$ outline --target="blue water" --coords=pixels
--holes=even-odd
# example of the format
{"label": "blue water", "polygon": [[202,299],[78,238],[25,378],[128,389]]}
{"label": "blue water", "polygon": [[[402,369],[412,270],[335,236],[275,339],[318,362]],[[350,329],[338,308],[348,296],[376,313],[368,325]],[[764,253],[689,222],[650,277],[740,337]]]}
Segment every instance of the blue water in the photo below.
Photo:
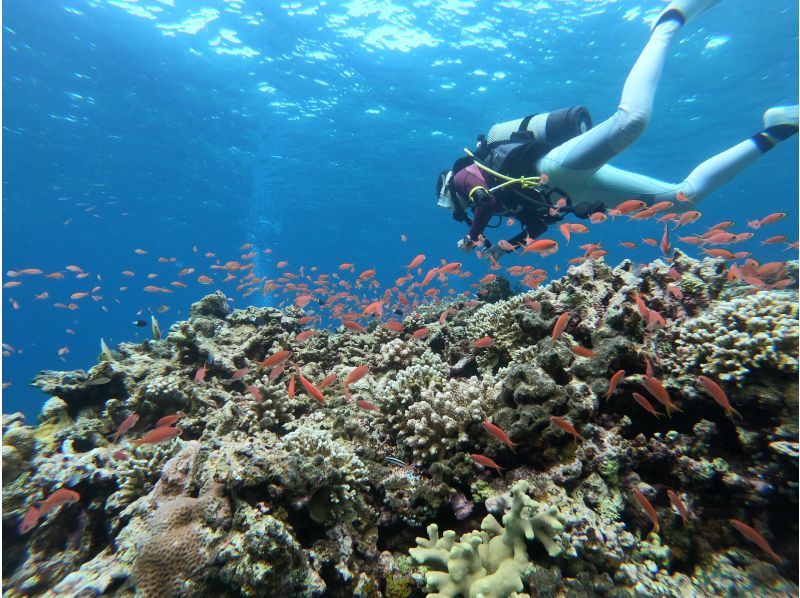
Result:
{"label": "blue water", "polygon": [[[647,21],[663,4],[658,2],[503,1],[397,2],[267,2],[76,0],[8,0],[3,3],[3,270],[30,268],[67,274],[60,280],[26,275],[22,286],[3,289],[3,340],[15,350],[2,360],[3,412],[23,411],[32,419],[46,396],[27,384],[40,369],[88,369],[96,360],[100,336],[112,344],[149,337],[149,330],[130,323],[162,304],[171,309],[157,315],[163,329],[187,316],[190,303],[219,286],[240,306],[264,301],[259,293],[245,299],[228,285],[203,286],[194,281],[214,260],[202,256],[210,250],[221,260],[239,259],[243,243],[253,242],[260,276],[277,277],[275,263],[286,259],[292,272],[303,265],[332,273],[341,262],[355,262],[358,270],[375,267],[383,286],[389,286],[415,254],[464,262],[466,269],[483,276],[487,265],[457,251],[454,244],[466,231],[435,204],[435,177],[495,122],[576,104],[587,105],[597,123],[615,111],[623,81],[650,33]],[[688,26],[667,64],[648,132],[613,164],[666,180],[680,181],[696,164],[758,131],[766,107],[797,102],[798,5],[795,0],[728,0]],[[783,210],[790,216],[758,234],[798,237],[797,137],[774,150],[702,204],[703,219],[689,233],[723,220],[737,220],[736,232],[746,231],[745,221]],[[661,235],[656,223],[629,224],[621,221],[599,225],[588,238],[603,241],[612,265],[627,257],[646,262],[660,255],[656,247],[623,250],[616,243]],[[141,290],[147,284],[167,286],[181,267],[197,267],[188,288],[155,295]],[[738,246],[762,261],[797,258],[780,245],[761,248],[755,240]],[[545,262],[552,277],[581,251],[550,230],[563,249]],[[98,284],[100,300],[81,299],[75,312],[52,306]],[[504,258],[502,266],[545,263],[531,256]],[[78,280],[65,266],[77,265],[92,276]],[[158,257],[176,257],[175,263],[160,263]]]}

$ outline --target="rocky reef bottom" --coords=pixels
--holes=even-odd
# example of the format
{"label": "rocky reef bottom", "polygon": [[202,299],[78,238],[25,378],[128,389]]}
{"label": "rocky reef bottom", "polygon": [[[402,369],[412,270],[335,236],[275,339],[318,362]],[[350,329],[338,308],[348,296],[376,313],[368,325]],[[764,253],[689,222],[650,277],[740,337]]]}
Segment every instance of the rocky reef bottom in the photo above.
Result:
{"label": "rocky reef bottom", "polygon": [[501,277],[477,295],[494,301],[437,302],[418,307],[396,327],[374,319],[366,326],[308,332],[309,313],[293,308],[230,309],[222,292],[206,296],[162,339],[118,346],[87,371],[42,372],[33,383],[50,395],[35,426],[26,425],[20,414],[3,415],[3,587],[5,596],[365,596],[519,597],[524,596],[790,596],[798,594],[798,291],[762,290],[728,279],[721,260],[696,261],[677,253],[672,263],[608,266],[601,260],[576,265],[562,278],[513,297],[499,291]]}

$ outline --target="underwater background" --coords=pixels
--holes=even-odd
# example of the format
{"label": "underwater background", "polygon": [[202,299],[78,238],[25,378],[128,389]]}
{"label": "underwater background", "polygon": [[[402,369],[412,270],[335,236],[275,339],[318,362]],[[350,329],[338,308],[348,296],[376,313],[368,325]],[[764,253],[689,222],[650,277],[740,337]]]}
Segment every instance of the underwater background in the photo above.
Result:
{"label": "underwater background", "polygon": [[[26,278],[23,287],[4,289],[3,341],[16,350],[3,360],[4,410],[35,415],[45,397],[27,384],[40,369],[84,367],[97,357],[100,336],[110,343],[143,338],[148,332],[132,326],[139,310],[168,305],[171,311],[157,315],[164,330],[209,288],[198,284],[155,296],[143,292],[148,272],[165,278],[181,268],[207,265],[206,250],[236,260],[240,245],[251,241],[258,252],[258,273],[274,278],[279,260],[332,273],[342,261],[377,270],[377,277],[388,284],[416,254],[461,260],[454,243],[466,232],[434,200],[435,177],[494,123],[576,104],[588,107],[596,124],[615,111],[623,82],[650,32],[646,21],[662,8],[659,2],[263,2],[5,1],[3,20],[3,267],[7,269],[38,268],[51,273],[73,263],[93,275],[85,280]],[[720,5],[683,33],[666,66],[650,125],[641,139],[612,164],[669,181],[679,181],[701,161],[760,130],[762,112],[770,106],[797,102],[797,2],[740,0],[734,6]],[[797,227],[797,142],[784,143],[702,203],[703,222],[743,221],[779,211],[789,214],[770,231],[795,239]],[[643,262],[658,256],[658,249],[640,244],[641,236],[659,237],[660,224],[615,222],[592,232],[592,241],[603,241],[612,265],[626,257]],[[54,309],[52,304],[101,284],[102,301],[81,300],[79,311]],[[761,247],[753,240],[740,246],[764,261],[787,258],[782,246]],[[548,264],[565,266],[578,249],[551,257]],[[640,243],[633,251],[616,246],[619,239]],[[175,264],[157,263],[157,256],[177,257]],[[529,262],[506,257],[503,266]],[[137,273],[131,281],[120,274],[124,269]],[[257,293],[239,305],[264,299]],[[60,362],[58,348],[70,349]],[[47,290],[48,300],[33,299]]]}
{"label": "underwater background", "polygon": [[[436,204],[436,177],[495,123],[575,105],[587,106],[596,125],[615,112],[623,84],[665,2],[524,0],[285,2],[166,0],[5,0],[3,6],[3,192],[2,230],[3,596],[348,596],[371,597],[690,596],[773,597],[798,595],[798,137],[783,142],[699,204],[700,220],[677,226],[620,215],[568,234],[556,224],[542,236],[559,242],[553,255],[505,255],[499,265],[455,247],[467,230]],[[798,103],[798,2],[788,0],[726,0],[684,26],[670,52],[647,131],[611,164],[671,182],[681,181],[700,162],[760,131],[766,108]],[[752,239],[711,242],[707,228],[717,225]],[[485,234],[495,242],[520,230],[504,218]]]}

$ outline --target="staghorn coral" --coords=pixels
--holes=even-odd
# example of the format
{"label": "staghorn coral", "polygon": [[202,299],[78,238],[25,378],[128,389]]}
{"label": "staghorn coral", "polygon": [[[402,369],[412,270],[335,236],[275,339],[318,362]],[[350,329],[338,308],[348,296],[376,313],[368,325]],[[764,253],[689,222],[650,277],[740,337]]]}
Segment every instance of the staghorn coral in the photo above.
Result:
{"label": "staghorn coral", "polygon": [[430,569],[425,575],[428,589],[436,592],[428,596],[446,597],[467,596],[506,596],[523,590],[522,577],[530,566],[526,546],[526,540],[540,540],[552,558],[557,556],[562,550],[553,537],[564,528],[558,519],[556,510],[546,507],[527,496],[528,484],[524,481],[518,481],[510,489],[511,503],[500,524],[493,515],[487,515],[481,524],[481,531],[468,533],[457,539],[455,532],[448,530],[440,539],[436,523],[428,526],[428,539],[417,538],[417,547],[408,551],[415,562],[425,565]]}
{"label": "staghorn coral", "polygon": [[798,306],[796,292],[773,293],[758,293],[725,301],[715,302],[703,315],[682,323],[675,332],[675,353],[671,365],[676,376],[689,371],[743,383],[753,369],[770,369],[787,373],[796,373],[798,369]]}

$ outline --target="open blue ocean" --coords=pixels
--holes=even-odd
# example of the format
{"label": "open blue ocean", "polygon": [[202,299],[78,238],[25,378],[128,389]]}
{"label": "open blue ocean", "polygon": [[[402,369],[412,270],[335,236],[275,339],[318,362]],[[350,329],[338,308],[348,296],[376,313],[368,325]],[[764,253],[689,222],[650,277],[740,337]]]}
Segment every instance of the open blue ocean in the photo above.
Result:
{"label": "open blue ocean", "polygon": [[[422,598],[554,596],[765,597],[798,595],[798,528],[798,2],[794,0],[723,0],[702,14],[692,12],[705,1],[665,0],[4,0],[2,14],[2,228],[3,596]],[[594,184],[622,175],[597,157],[615,154],[609,165],[665,182],[662,193],[625,191],[611,203]],[[498,157],[512,145],[493,125],[518,120],[526,164]],[[486,133],[500,144],[474,164],[453,166]],[[449,203],[490,221],[479,237],[441,205]],[[512,243],[526,217],[550,228]],[[644,97],[665,61],[650,115]]]}

